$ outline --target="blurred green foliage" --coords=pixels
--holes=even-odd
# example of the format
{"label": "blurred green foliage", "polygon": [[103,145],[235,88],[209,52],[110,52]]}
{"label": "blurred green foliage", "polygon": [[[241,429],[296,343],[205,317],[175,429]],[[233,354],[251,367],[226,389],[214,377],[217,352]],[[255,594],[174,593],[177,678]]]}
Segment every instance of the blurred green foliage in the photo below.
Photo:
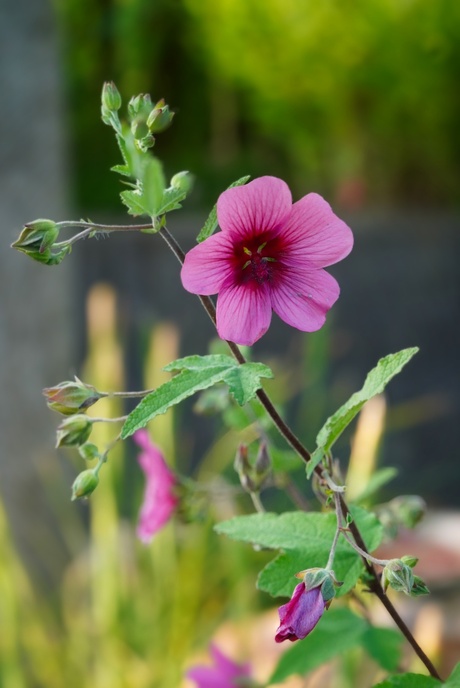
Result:
{"label": "blurred green foliage", "polygon": [[228,181],[242,174],[281,174],[300,192],[311,187],[348,207],[369,203],[454,203],[459,200],[460,176],[459,95],[460,57],[460,4],[450,0],[255,0],[55,0],[62,31],[65,69],[79,200],[93,206],[116,202],[117,181],[107,178],[107,165],[116,158],[111,139],[98,123],[99,95],[103,80],[114,79],[124,96],[134,92],[151,92],[153,98],[164,97],[177,112],[174,128],[159,140],[160,154],[174,167],[189,168],[201,179],[195,201],[210,203]]}

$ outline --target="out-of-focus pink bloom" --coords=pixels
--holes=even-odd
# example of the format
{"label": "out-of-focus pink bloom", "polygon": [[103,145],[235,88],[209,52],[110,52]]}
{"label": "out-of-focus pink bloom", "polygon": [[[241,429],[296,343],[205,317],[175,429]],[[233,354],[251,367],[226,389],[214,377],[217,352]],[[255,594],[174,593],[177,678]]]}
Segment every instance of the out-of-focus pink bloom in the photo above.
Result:
{"label": "out-of-focus pink bloom", "polygon": [[279,643],[285,640],[293,641],[304,638],[314,629],[322,615],[326,607],[326,603],[323,597],[320,586],[307,590],[304,582],[297,585],[290,601],[278,609],[280,619],[280,623],[275,636],[275,641]]}
{"label": "out-of-focus pink bloom", "polygon": [[197,688],[236,688],[239,686],[250,685],[250,665],[241,665],[234,662],[223,654],[215,645],[211,645],[210,648],[211,655],[214,661],[214,666],[198,666],[194,667],[187,672],[187,676],[197,684]]}
{"label": "out-of-focus pink bloom", "polygon": [[302,331],[316,331],[324,324],[327,312],[338,298],[340,290],[336,280],[322,268],[338,262],[351,252],[353,241],[351,230],[334,214],[329,205],[321,196],[312,192],[293,204],[290,190],[283,180],[265,175],[246,185],[229,189],[221,194],[217,203],[218,222],[222,230],[196,246],[186,255],[181,274],[183,286],[192,293],[204,295],[218,294],[217,307],[217,329],[220,337],[240,344],[251,345],[267,331],[273,311],[288,324]]}
{"label": "out-of-focus pink bloom", "polygon": [[146,477],[146,485],[143,502],[141,507],[137,532],[138,537],[145,543],[149,543],[157,531],[162,528],[171,517],[178,502],[178,498],[175,493],[176,479],[175,475],[167,465],[160,449],[151,442],[147,430],[143,429],[137,431],[133,436],[134,441],[141,447],[142,451],[138,457],[138,461]]}

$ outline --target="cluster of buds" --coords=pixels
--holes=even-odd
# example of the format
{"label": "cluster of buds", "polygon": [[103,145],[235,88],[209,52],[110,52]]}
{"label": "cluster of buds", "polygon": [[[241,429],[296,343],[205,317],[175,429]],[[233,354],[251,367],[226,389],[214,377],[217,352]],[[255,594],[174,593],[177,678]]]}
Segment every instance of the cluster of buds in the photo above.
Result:
{"label": "cluster of buds", "polygon": [[258,493],[267,486],[271,473],[271,462],[267,447],[266,442],[262,441],[259,446],[258,452],[254,464],[250,464],[248,446],[244,444],[240,445],[235,456],[234,467],[239,477],[241,485],[246,492],[254,494]]}
{"label": "cluster of buds", "polygon": [[390,587],[399,592],[403,592],[408,595],[414,597],[429,594],[429,589],[421,578],[414,574],[412,570],[418,562],[418,558],[406,554],[399,559],[394,559],[389,561],[384,568],[382,574],[382,586],[385,591]]}
{"label": "cluster of buds", "polygon": [[77,447],[81,457],[88,461],[98,459],[98,463],[95,468],[82,471],[75,480],[72,487],[72,500],[88,497],[96,488],[99,482],[98,472],[103,461],[97,446],[88,441],[95,420],[87,416],[84,411],[108,394],[99,392],[96,388],[83,382],[76,377],[73,381],[64,381],[53,387],[45,388],[43,391],[49,408],[65,416],[57,430],[56,447]]}
{"label": "cluster of buds", "polygon": [[60,263],[70,250],[70,246],[61,246],[58,250],[53,252],[56,240],[59,234],[59,227],[54,221],[47,219],[39,219],[24,225],[19,237],[11,246],[28,256],[34,260],[47,265],[56,265]]}
{"label": "cluster of buds", "polygon": [[154,134],[162,133],[171,123],[174,116],[174,112],[170,111],[169,106],[165,103],[164,99],[159,100],[155,105],[153,105],[149,94],[141,94],[131,99],[128,105],[128,113],[131,124],[131,131],[136,142],[140,150],[145,151],[152,147],[155,142]]}

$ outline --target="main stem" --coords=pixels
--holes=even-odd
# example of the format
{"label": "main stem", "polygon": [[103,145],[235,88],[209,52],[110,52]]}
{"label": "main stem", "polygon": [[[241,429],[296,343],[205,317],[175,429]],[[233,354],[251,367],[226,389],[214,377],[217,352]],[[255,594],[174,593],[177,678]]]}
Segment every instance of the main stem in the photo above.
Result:
{"label": "main stem", "polygon": [[[366,569],[371,578],[369,589],[377,596],[412,647],[417,655],[434,678],[441,679],[434,665],[418,644],[410,630],[398,613],[381,586],[379,577],[374,567],[366,558],[362,557]],[[257,390],[257,396],[280,433],[306,464],[310,461],[311,457],[310,453],[291,429],[281,417],[264,389]],[[176,240],[164,226],[159,232],[182,266],[185,258],[185,254]],[[216,311],[213,301],[207,296],[197,296],[215,326],[216,324]],[[348,526],[358,546],[367,553],[367,547],[355,522],[352,518]],[[236,360],[241,364],[247,362],[236,343],[226,341]],[[344,499],[342,494],[338,494],[340,505],[344,516],[350,514],[349,508]],[[323,481],[323,469],[319,466],[315,466],[315,473]]]}

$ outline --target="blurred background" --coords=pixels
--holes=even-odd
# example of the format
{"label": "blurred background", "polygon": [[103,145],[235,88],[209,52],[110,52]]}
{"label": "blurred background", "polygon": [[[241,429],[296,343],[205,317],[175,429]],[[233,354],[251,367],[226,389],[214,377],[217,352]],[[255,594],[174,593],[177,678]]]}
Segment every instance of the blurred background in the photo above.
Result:
{"label": "blurred background", "polygon": [[[0,490],[5,510],[0,529],[0,680],[3,686],[178,687],[184,668],[217,630],[237,659],[253,659],[271,640],[275,616],[260,627],[260,617],[273,603],[254,591],[254,580],[265,556],[212,535],[212,519],[251,509],[244,497],[219,499],[205,525],[170,525],[146,550],[133,537],[143,487],[132,445],[113,454],[90,506],[68,502],[69,486],[84,461],[53,447],[58,417],[47,410],[40,389],[77,375],[102,389],[136,389],[160,383],[162,366],[179,355],[207,352],[213,332],[196,299],[180,288],[179,267],[156,236],[114,236],[104,241],[80,243],[60,267],[45,268],[8,249],[25,222],[40,217],[126,222],[119,199],[120,179],[108,170],[120,160],[112,133],[99,119],[102,82],[114,79],[126,103],[133,94],[150,92],[154,101],[162,96],[176,113],[172,128],[158,137],[155,152],[164,162],[167,176],[185,168],[195,175],[195,186],[182,211],[170,216],[169,227],[188,250],[219,193],[239,176],[271,174],[286,179],[296,199],[313,190],[323,195],[355,231],[355,250],[344,263],[331,268],[343,291],[323,331],[305,336],[277,321],[255,349],[253,358],[271,363],[278,377],[270,390],[309,447],[326,417],[362,385],[365,374],[381,356],[408,346],[420,345],[420,353],[388,390],[386,401],[367,422],[373,438],[353,445],[354,475],[370,475],[377,467],[395,466],[399,474],[374,498],[381,503],[401,493],[423,495],[434,515],[417,545],[441,565],[426,574],[436,593],[433,651],[448,669],[458,651],[460,558],[457,517],[460,474],[455,430],[459,415],[460,195],[460,5],[454,0],[327,0],[54,0],[4,0],[0,4],[0,213],[4,238],[0,255]],[[206,481],[218,469],[236,486],[231,467],[239,437],[235,421],[197,416],[192,403],[152,424],[152,434],[178,469]],[[355,673],[321,678],[317,685],[359,686]],[[336,450],[346,466],[353,437],[348,433]],[[238,625],[252,613],[254,622],[234,633],[220,623]],[[268,494],[269,507],[286,507],[278,494]]]}

